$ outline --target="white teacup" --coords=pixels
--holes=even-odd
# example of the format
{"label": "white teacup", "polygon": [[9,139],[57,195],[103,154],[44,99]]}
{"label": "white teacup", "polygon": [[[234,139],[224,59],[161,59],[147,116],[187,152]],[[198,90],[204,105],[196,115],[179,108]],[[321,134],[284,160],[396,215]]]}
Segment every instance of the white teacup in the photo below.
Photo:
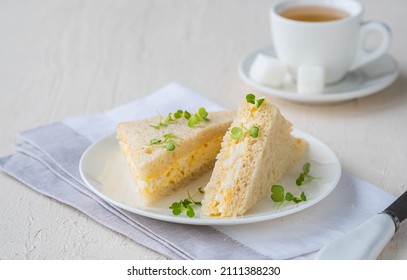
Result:
{"label": "white teacup", "polygon": [[[272,7],[270,14],[272,39],[277,57],[288,66],[292,75],[296,78],[298,66],[307,65],[313,65],[322,66],[325,71],[325,84],[330,84],[342,80],[346,73],[370,62],[384,54],[388,49],[391,39],[390,29],[382,22],[374,21],[362,22],[363,7],[360,3],[350,0],[292,0],[279,3]],[[380,41],[374,49],[366,49],[367,36],[372,32],[380,33]]]}

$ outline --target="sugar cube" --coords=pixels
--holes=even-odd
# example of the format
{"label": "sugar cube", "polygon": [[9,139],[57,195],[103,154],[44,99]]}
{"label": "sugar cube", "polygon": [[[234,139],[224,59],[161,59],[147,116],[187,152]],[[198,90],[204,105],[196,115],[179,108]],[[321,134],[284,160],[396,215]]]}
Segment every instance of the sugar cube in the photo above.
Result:
{"label": "sugar cube", "polygon": [[260,53],[256,57],[253,63],[250,68],[249,73],[250,78],[255,81],[263,85],[273,87],[279,87],[283,84],[286,73],[286,68],[284,64],[277,59]]}
{"label": "sugar cube", "polygon": [[314,65],[303,65],[298,67],[297,74],[297,89],[298,93],[306,95],[310,94],[319,94],[323,93],[324,89],[325,71],[322,66]]}

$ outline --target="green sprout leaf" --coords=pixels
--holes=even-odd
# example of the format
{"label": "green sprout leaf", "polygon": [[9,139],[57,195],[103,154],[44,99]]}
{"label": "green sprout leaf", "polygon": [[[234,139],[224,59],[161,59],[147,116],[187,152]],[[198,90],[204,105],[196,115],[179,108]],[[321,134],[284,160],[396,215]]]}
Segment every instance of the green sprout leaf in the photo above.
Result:
{"label": "green sprout leaf", "polygon": [[187,216],[191,218],[195,216],[195,212],[191,205],[188,205],[187,208],[186,212]]}
{"label": "green sprout leaf", "polygon": [[200,187],[194,195],[190,195],[189,191],[187,191],[187,198],[183,199],[182,199],[178,202],[173,202],[169,209],[172,209],[172,213],[177,216],[185,212],[186,216],[191,218],[195,216],[195,207],[197,207],[201,206],[201,202],[200,201],[196,201],[193,197],[199,194],[204,194],[203,187]]}
{"label": "green sprout leaf", "polygon": [[164,141],[162,142],[166,142],[170,139],[174,139],[178,138],[175,134],[171,133],[167,133],[169,134],[164,134],[163,137],[164,137]]}
{"label": "green sprout leaf", "polygon": [[162,117],[158,112],[159,118],[159,120],[157,124],[155,125],[149,125],[152,127],[156,129],[160,129],[161,127],[165,126],[162,121]]}
{"label": "green sprout leaf", "polygon": [[265,99],[263,98],[259,99],[257,99],[256,108],[259,108],[261,106]]}
{"label": "green sprout leaf", "polygon": [[[170,124],[175,122],[180,119],[184,117],[188,122],[188,127],[192,127],[198,124],[199,122],[204,121],[206,122],[209,121],[208,117],[208,113],[205,108],[201,107],[202,108],[199,108],[197,113],[193,116],[188,111],[184,111],[180,109],[173,113],[169,113],[163,120],[161,116],[161,115],[158,123],[154,125],[149,125],[155,129],[159,129],[163,127],[167,127]],[[192,120],[190,119],[193,118]]]}
{"label": "green sprout leaf", "polygon": [[175,142],[174,140],[170,140],[166,143],[165,148],[169,151],[174,151],[175,149]]}
{"label": "green sprout leaf", "polygon": [[188,126],[192,128],[193,127],[195,126],[200,122],[198,117],[195,115],[193,116],[191,116],[188,121]]}
{"label": "green sprout leaf", "polygon": [[189,207],[187,206],[193,202],[191,201],[187,198],[183,200],[182,199],[182,204],[185,208]]}
{"label": "green sprout leaf", "polygon": [[249,135],[253,137],[253,138],[257,138],[258,136],[259,131],[259,127],[255,126],[253,126],[249,131]]}
{"label": "green sprout leaf", "polygon": [[[302,202],[307,201],[307,197],[304,191],[302,191],[299,197],[295,196],[293,193],[289,192],[285,192],[285,190],[283,186],[279,185],[273,185],[271,188],[271,199],[275,202],[279,202],[281,206],[284,201],[288,202],[297,203],[295,204]],[[296,180],[296,185],[299,186],[303,184],[305,182],[309,180],[315,179],[319,179],[320,178],[309,175],[311,164],[307,161],[302,167],[301,172],[297,179]]]}
{"label": "green sprout leaf", "polygon": [[285,196],[285,200],[289,201],[293,201],[295,197],[294,196],[292,193],[288,192],[287,192]]}
{"label": "green sprout leaf", "polygon": [[149,125],[152,127],[156,129],[160,129],[161,128],[161,124],[160,123],[156,125]]}
{"label": "green sprout leaf", "polygon": [[247,94],[246,96],[246,100],[247,102],[252,104],[255,105],[256,108],[259,108],[265,100],[265,98],[256,99],[256,96],[253,94]]}
{"label": "green sprout leaf", "polygon": [[239,140],[243,135],[243,129],[239,127],[233,127],[231,130],[231,138],[235,140]]}
{"label": "green sprout leaf", "polygon": [[187,111],[184,111],[184,118],[188,120],[191,118],[191,114]]}
{"label": "green sprout leaf", "polygon": [[172,210],[173,215],[180,215],[182,212],[182,208],[181,203],[177,202],[175,202],[170,206],[170,210],[171,208]]}
{"label": "green sprout leaf", "polygon": [[197,113],[200,118],[205,121],[209,121],[210,120],[206,117],[208,117],[208,113],[205,108],[201,107],[200,109],[199,107],[198,113]]}
{"label": "green sprout leaf", "polygon": [[300,197],[302,201],[306,201],[307,199],[307,198],[304,192],[302,192],[300,196]]}
{"label": "green sprout leaf", "polygon": [[163,135],[164,140],[154,138],[150,140],[150,146],[154,145],[158,147],[164,148],[168,151],[174,151],[176,147],[176,143],[174,139],[181,139],[172,133],[168,133]]}
{"label": "green sprout leaf", "polygon": [[294,196],[291,192],[285,192],[285,190],[283,186],[279,185],[273,185],[271,188],[271,199],[275,202],[279,202],[281,206],[284,201],[296,203],[296,204],[307,200],[306,196],[304,192],[301,193],[300,197],[298,197]]}
{"label": "green sprout leaf", "polygon": [[272,195],[271,193],[271,199],[275,202],[283,202],[284,200],[284,187],[283,187],[280,185],[273,185],[271,188]]}
{"label": "green sprout leaf", "polygon": [[319,177],[316,177],[309,175],[311,164],[310,162],[306,162],[302,167],[302,171],[296,180],[296,185],[299,186],[304,185],[302,184],[307,183],[315,179],[319,179]]}
{"label": "green sprout leaf", "polygon": [[174,118],[177,119],[181,118],[182,117],[184,113],[183,110],[176,110],[178,111],[174,113]]}
{"label": "green sprout leaf", "polygon": [[255,126],[254,126],[249,129],[248,129],[244,127],[233,127],[231,130],[231,132],[230,137],[233,139],[238,141],[239,140],[248,134],[249,135],[254,138],[257,138],[259,133],[259,127]]}
{"label": "green sprout leaf", "polygon": [[201,107],[202,108],[199,108],[197,113],[192,116],[188,113],[189,114],[188,118],[186,117],[188,120],[188,126],[192,128],[193,127],[197,125],[201,122],[207,122],[209,121],[208,117],[208,113],[205,108]]}
{"label": "green sprout leaf", "polygon": [[296,180],[296,184],[297,186],[301,186],[303,183],[305,179],[304,175],[302,172]]}
{"label": "green sprout leaf", "polygon": [[307,175],[309,174],[310,170],[311,164],[310,162],[306,162],[303,166],[302,168],[302,172]]}
{"label": "green sprout leaf", "polygon": [[163,124],[168,125],[170,122],[174,121],[174,120],[171,115],[171,113],[169,113],[165,119],[164,118]]}
{"label": "green sprout leaf", "polygon": [[161,143],[162,141],[158,139],[154,138],[150,140],[150,145],[155,145]]}
{"label": "green sprout leaf", "polygon": [[152,127],[156,129],[160,129],[160,128],[168,126],[171,123],[169,122],[173,122],[174,120],[171,115],[171,113],[169,113],[164,119],[163,121],[162,118],[160,114],[159,115],[159,120],[157,124],[155,125],[149,125]]}
{"label": "green sprout leaf", "polygon": [[255,95],[253,94],[247,94],[246,97],[247,102],[253,104],[255,104]]}

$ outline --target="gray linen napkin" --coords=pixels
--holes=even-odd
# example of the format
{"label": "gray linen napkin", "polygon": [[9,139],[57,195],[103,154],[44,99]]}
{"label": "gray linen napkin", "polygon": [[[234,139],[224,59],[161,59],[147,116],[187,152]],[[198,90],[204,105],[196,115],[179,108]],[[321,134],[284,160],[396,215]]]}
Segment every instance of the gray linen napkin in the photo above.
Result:
{"label": "gray linen napkin", "polygon": [[210,111],[222,109],[222,107],[178,84],[173,83],[142,99],[119,107],[102,114],[81,117],[36,128],[21,134],[21,143],[17,146],[15,154],[0,158],[0,169],[19,180],[36,191],[77,209],[110,229],[125,235],[137,242],[172,259],[274,259],[309,258],[326,243],[351,229],[388,205],[394,197],[375,187],[354,177],[345,174],[335,191],[321,203],[301,213],[272,221],[247,225],[215,227],[182,225],[159,221],[134,214],[107,203],[88,189],[81,179],[78,166],[81,155],[93,141],[114,132],[117,121],[141,118],[156,114],[157,110],[163,114],[182,108],[192,111],[203,105]]}

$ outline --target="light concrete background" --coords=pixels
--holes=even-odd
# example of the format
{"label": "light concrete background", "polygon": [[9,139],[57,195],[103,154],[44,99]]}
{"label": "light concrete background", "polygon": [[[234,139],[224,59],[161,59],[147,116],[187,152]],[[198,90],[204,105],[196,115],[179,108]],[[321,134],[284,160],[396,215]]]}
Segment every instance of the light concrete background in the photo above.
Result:
{"label": "light concrete background", "polygon": [[[19,132],[69,117],[100,112],[147,95],[172,81],[176,81],[230,108],[235,108],[239,100],[248,92],[261,93],[244,84],[238,76],[237,67],[240,60],[255,49],[271,43],[268,10],[275,1],[267,0],[170,0],[166,1],[152,0],[123,1],[107,0],[35,0],[31,1],[13,0],[0,0],[0,156],[12,153],[18,140]],[[393,85],[381,92],[365,98],[327,106],[312,106],[295,103],[271,96],[267,96],[296,127],[313,135],[328,144],[338,155],[345,171],[372,183],[397,196],[407,190],[407,54],[406,18],[407,2],[403,0],[384,1],[376,0],[365,0],[365,18],[385,21],[393,31],[393,40],[389,53],[397,60],[402,73]],[[163,259],[164,257],[100,225],[79,212],[33,191],[4,173],[0,173],[0,259]],[[407,227],[403,226],[380,256],[381,259],[407,259]]]}

